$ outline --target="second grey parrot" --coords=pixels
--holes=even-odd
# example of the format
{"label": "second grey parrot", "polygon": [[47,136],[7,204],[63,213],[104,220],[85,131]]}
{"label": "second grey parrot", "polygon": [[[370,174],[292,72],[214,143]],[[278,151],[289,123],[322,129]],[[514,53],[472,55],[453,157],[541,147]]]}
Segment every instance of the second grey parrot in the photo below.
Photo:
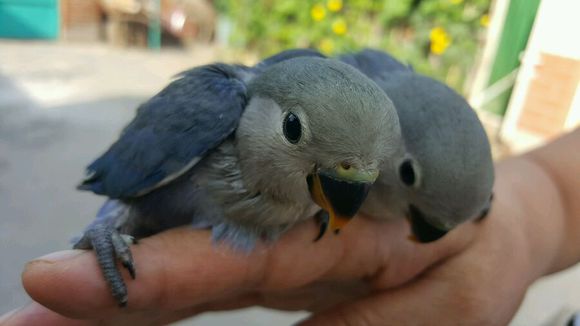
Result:
{"label": "second grey parrot", "polygon": [[380,166],[399,159],[403,146],[398,118],[391,100],[375,83],[347,64],[309,54],[304,57],[292,53],[274,57],[255,68],[218,64],[199,67],[184,73],[158,94],[140,106],[134,119],[110,148],[87,168],[87,177],[78,188],[110,197],[74,248],[94,249],[100,266],[116,300],[122,306],[127,305],[127,290],[114,261],[118,258],[135,278],[135,268],[128,245],[132,238],[142,238],[170,228],[186,225],[211,229],[214,240],[223,241],[237,248],[250,249],[258,239],[273,240],[296,223],[312,216],[322,208],[328,213],[331,228],[337,230],[355,215],[379,173]]}
{"label": "second grey parrot", "polygon": [[379,218],[405,216],[409,219],[414,237],[421,242],[430,242],[436,240],[461,223],[474,218],[485,216],[490,208],[494,178],[494,170],[489,141],[479,119],[474,111],[461,96],[441,82],[414,72],[388,54],[374,50],[367,49],[357,53],[340,56],[341,60],[355,67],[373,80],[389,95],[397,110],[407,154],[394,164],[384,165],[360,212]]}

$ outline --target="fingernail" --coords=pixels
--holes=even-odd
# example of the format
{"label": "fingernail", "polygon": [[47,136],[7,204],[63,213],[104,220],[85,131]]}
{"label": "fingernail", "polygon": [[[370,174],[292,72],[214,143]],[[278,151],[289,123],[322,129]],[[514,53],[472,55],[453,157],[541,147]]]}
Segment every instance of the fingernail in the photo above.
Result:
{"label": "fingernail", "polygon": [[6,313],[1,316],[0,317],[0,325],[4,324],[5,323],[11,319],[18,311],[22,309],[23,308],[17,308],[15,309],[10,311]]}
{"label": "fingernail", "polygon": [[54,252],[35,259],[34,258],[35,261],[40,260],[50,262],[55,262],[67,260],[77,256],[81,254],[86,251],[80,250],[64,250],[62,251]]}

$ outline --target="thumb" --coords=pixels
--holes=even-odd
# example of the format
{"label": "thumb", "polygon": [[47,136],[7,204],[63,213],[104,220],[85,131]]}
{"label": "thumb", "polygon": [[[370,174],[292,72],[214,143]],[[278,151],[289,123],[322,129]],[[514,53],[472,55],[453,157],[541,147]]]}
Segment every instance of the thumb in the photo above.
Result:
{"label": "thumb", "polygon": [[[261,246],[249,254],[232,251],[226,246],[215,246],[211,241],[209,232],[192,230],[188,228],[173,229],[142,240],[131,248],[137,268],[137,278],[126,282],[129,294],[129,306],[125,309],[119,309],[113,299],[101,273],[93,252],[87,251],[68,251],[39,258],[27,264],[22,275],[24,288],[33,300],[64,316],[76,318],[95,318],[105,315],[111,316],[129,312],[152,310],[160,311],[181,309],[250,290],[265,288],[272,289],[291,287],[309,282],[318,275],[323,274],[340,256],[333,254],[333,240],[314,244],[315,223],[304,223],[290,232],[274,247]],[[323,262],[319,257],[334,257]],[[303,255],[305,251],[312,255]]]}
{"label": "thumb", "polygon": [[[447,283],[424,278],[397,290],[385,291],[348,303],[330,309],[313,315],[308,319],[300,323],[301,326],[328,325],[348,326],[401,325],[433,325],[434,321],[441,324],[452,325],[459,312],[464,313],[463,308],[451,301],[461,301],[450,289]],[[450,323],[444,318],[449,317],[453,318]]]}
{"label": "thumb", "polygon": [[65,316],[77,318],[95,318],[101,316],[153,309],[164,310],[183,308],[244,287],[256,282],[255,276],[261,274],[265,264],[266,250],[249,256],[237,255],[226,250],[217,250],[213,247],[208,233],[183,228],[173,230],[145,239],[131,248],[137,267],[137,279],[131,280],[125,274],[126,283],[130,296],[128,309],[119,309],[111,296],[93,252],[76,250],[62,252],[39,258],[27,264],[22,274],[24,288],[33,300]]}

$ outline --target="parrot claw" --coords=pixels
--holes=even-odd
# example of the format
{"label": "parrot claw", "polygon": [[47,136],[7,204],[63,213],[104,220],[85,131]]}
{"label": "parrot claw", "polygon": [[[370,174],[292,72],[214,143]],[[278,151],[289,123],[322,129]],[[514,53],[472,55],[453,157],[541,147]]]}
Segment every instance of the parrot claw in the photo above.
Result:
{"label": "parrot claw", "polygon": [[132,279],[135,279],[136,275],[135,267],[129,246],[137,242],[132,236],[121,234],[113,227],[105,224],[96,224],[87,230],[81,240],[74,245],[73,249],[94,249],[99,265],[103,273],[104,277],[110,288],[113,296],[121,308],[127,306],[128,295],[126,286],[122,276],[116,264],[116,258],[118,258],[123,266],[127,269]]}
{"label": "parrot claw", "polygon": [[130,235],[126,234],[120,234],[120,235],[122,239],[127,245],[138,244],[138,240],[134,237]]}
{"label": "parrot claw", "polygon": [[328,228],[330,218],[328,213],[326,211],[320,210],[315,216],[315,218],[318,223],[320,227],[319,233],[315,239],[314,238],[314,242],[318,241],[323,237],[326,232]]}
{"label": "parrot claw", "polygon": [[131,261],[122,261],[122,265],[128,270],[132,279],[134,279],[136,278],[136,274],[133,262]]}
{"label": "parrot claw", "polygon": [[115,229],[111,234],[112,241],[116,257],[120,260],[122,264],[129,272],[133,280],[136,276],[133,259],[130,251],[129,244],[134,243],[134,238],[129,235],[123,235],[119,234]]}

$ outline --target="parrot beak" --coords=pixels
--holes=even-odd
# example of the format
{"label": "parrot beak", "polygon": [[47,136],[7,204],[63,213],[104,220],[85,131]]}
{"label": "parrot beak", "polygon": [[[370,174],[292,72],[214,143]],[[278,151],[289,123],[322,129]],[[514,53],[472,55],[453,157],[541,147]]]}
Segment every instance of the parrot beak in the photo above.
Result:
{"label": "parrot beak", "polygon": [[435,241],[445,236],[449,232],[446,230],[442,230],[428,223],[424,215],[418,208],[413,205],[409,205],[409,214],[407,218],[411,226],[412,234],[408,237],[411,241],[419,243],[427,243]]}
{"label": "parrot beak", "polygon": [[324,210],[328,213],[329,219],[328,224],[322,223],[319,238],[325,233],[327,227],[337,233],[353,218],[366,198],[370,188],[378,176],[378,171],[361,171],[352,167],[346,168],[341,166],[335,169],[321,169],[308,176],[307,180],[312,199]]}

